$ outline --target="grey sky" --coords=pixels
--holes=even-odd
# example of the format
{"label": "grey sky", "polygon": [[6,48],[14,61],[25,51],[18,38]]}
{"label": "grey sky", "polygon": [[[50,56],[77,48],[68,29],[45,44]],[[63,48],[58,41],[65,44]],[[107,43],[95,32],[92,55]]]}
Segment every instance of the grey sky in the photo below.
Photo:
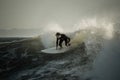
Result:
{"label": "grey sky", "polygon": [[63,26],[69,27],[67,26],[72,26],[83,17],[100,16],[104,14],[113,14],[114,16],[117,15],[117,17],[119,16],[120,0],[0,0],[0,29],[9,28],[39,28],[43,27],[48,23],[52,21],[57,23]]}

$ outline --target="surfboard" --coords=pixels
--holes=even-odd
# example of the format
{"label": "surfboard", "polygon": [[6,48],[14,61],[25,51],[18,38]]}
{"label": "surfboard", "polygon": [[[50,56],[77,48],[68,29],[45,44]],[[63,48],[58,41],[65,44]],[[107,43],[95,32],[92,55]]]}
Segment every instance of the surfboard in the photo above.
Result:
{"label": "surfboard", "polygon": [[56,49],[56,47],[51,47],[53,48],[50,48],[46,49],[40,51],[44,53],[54,54],[63,53],[69,50],[70,48],[69,47],[65,47],[61,49]]}

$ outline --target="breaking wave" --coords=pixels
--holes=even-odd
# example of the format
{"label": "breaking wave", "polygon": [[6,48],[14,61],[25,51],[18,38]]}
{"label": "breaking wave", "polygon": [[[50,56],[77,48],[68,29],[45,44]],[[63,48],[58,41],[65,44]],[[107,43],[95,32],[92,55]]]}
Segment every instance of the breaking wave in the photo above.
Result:
{"label": "breaking wave", "polygon": [[[107,42],[115,39],[116,32],[116,28],[114,23],[113,23],[107,19],[101,19],[94,18],[90,19],[85,19],[78,22],[78,24],[75,24],[72,29],[74,30],[68,31],[64,30],[61,26],[55,23],[51,23],[46,26],[42,34],[38,37],[20,41],[0,44],[1,45],[0,49],[1,57],[1,64],[3,63],[5,64],[0,66],[0,71],[2,75],[1,78],[9,80],[59,80],[104,80],[109,78],[103,77],[101,79],[95,78],[100,76],[104,72],[102,67],[98,67],[105,64],[104,61],[99,65],[102,59],[106,61],[105,56],[109,55],[109,50],[112,49],[108,47],[111,43],[112,42],[108,43]],[[55,46],[55,34],[56,32],[60,32],[64,33],[70,37],[72,46],[75,46],[70,51],[60,54],[47,54],[39,52],[42,50],[42,49]],[[105,45],[108,45],[106,49]],[[111,54],[112,56],[112,52],[110,50]],[[101,71],[99,75],[98,72]],[[114,40],[112,43],[114,44]],[[105,54],[102,56],[100,55]],[[96,75],[93,74],[97,73],[96,74]],[[2,74],[4,73],[5,75]]]}

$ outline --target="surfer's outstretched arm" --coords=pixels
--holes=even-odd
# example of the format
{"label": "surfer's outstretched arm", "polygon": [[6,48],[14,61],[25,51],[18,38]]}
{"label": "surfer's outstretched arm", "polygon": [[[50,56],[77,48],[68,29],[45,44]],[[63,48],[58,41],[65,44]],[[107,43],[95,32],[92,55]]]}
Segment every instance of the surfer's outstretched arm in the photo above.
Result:
{"label": "surfer's outstretched arm", "polygon": [[59,39],[57,37],[56,44],[56,50],[58,47],[58,43]]}

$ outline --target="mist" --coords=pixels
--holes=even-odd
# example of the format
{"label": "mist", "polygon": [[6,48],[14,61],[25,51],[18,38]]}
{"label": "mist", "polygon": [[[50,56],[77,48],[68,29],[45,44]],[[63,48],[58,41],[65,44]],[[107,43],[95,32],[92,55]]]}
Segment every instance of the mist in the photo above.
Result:
{"label": "mist", "polygon": [[119,63],[120,59],[120,53],[119,55],[120,51],[119,49],[120,47],[120,40],[119,42],[120,38],[120,35],[116,29],[118,29],[118,26],[117,28],[115,27],[114,27],[116,31],[115,30],[114,36],[111,40],[104,42],[104,45],[102,50],[98,56],[97,54],[97,57],[94,62],[94,64],[93,71],[90,73],[94,73],[91,75],[95,76],[93,78],[93,80],[120,80],[120,75],[119,77],[120,73],[120,67],[119,69],[120,65]]}

